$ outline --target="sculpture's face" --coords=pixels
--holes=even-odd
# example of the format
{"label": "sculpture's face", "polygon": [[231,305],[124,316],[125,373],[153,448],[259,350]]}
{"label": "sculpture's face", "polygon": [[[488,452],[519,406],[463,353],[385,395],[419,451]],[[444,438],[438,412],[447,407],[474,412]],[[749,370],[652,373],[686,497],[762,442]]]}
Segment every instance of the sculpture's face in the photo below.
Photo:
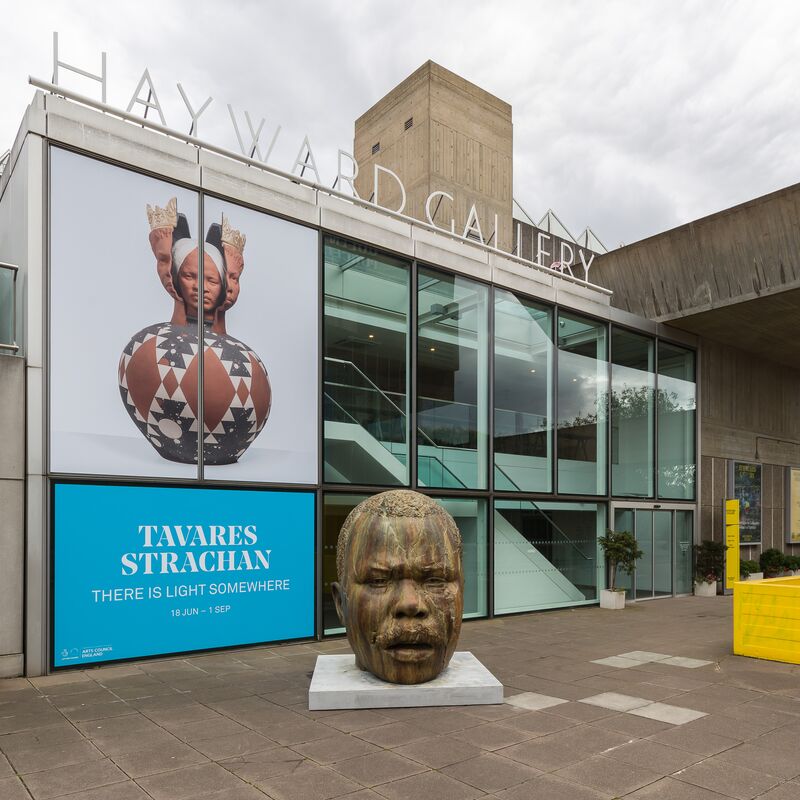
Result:
{"label": "sculpture's face", "polygon": [[[193,250],[184,260],[178,272],[178,279],[180,294],[186,305],[186,309],[188,317],[197,317],[199,294],[198,250]],[[216,266],[209,254],[204,254],[204,293],[203,304],[205,316],[209,314],[221,303],[222,283]]]}
{"label": "sculpture's face", "polygon": [[340,619],[346,625],[348,640],[355,653],[358,666],[389,682],[407,684],[421,683],[435,678],[448,663],[455,649],[460,631],[463,609],[463,577],[460,555],[437,515],[421,517],[385,517],[364,515],[355,522],[346,550],[342,585],[334,584],[334,598]]}
{"label": "sculpture's face", "polygon": [[223,305],[224,310],[230,309],[236,302],[238,298],[240,290],[240,280],[244,265],[244,261],[242,252],[227,243],[223,243],[223,248],[226,262],[227,272],[227,293]]}
{"label": "sculpture's face", "polygon": [[225,301],[225,309],[232,307],[236,302],[238,298],[240,290],[240,278],[242,270],[237,263],[234,269],[228,269],[227,280],[227,295]]}

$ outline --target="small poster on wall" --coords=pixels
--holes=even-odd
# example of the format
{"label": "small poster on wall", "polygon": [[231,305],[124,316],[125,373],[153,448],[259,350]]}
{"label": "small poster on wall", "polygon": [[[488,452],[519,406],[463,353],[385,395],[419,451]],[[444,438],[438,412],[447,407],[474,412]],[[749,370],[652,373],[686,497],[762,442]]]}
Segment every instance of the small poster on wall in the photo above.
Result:
{"label": "small poster on wall", "polygon": [[788,470],[789,481],[788,494],[789,496],[788,501],[789,523],[787,530],[787,543],[794,544],[800,544],[800,469],[796,468],[792,468]]}
{"label": "small poster on wall", "polygon": [[733,462],[733,494],[740,504],[740,544],[760,544],[762,537],[761,531],[762,519],[762,465],[742,462]]}

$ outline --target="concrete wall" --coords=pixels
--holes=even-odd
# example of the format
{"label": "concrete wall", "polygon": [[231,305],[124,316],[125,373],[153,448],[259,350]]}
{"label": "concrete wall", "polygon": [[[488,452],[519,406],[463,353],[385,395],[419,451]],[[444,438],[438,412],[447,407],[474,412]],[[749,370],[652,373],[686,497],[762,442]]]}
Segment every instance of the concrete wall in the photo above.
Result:
{"label": "concrete wall", "polygon": [[773,547],[800,556],[800,545],[785,545],[785,523],[787,467],[800,465],[800,369],[793,370],[705,338],[700,345],[702,364],[700,383],[701,395],[701,443],[702,465],[701,508],[701,537],[722,540],[724,526],[723,501],[732,496],[728,476],[731,462],[739,461],[762,464],[762,545],[742,547],[741,558],[756,560],[762,549]]}
{"label": "concrete wall", "polygon": [[24,433],[25,429],[24,406],[25,364],[21,357],[0,355],[0,466],[0,678],[23,674],[23,598],[24,576],[25,451]]}
{"label": "concrete wall", "polygon": [[[431,205],[435,223],[447,228],[454,218],[456,232],[462,235],[471,206],[475,204],[484,240],[489,240],[495,230],[495,214],[498,218],[499,236],[492,237],[491,244],[509,252],[512,245],[512,166],[513,132],[510,105],[433,62],[427,62],[360,117],[355,124],[354,154],[361,171],[356,186],[361,196],[369,198],[373,191],[374,164],[391,169],[401,178],[407,193],[406,213],[420,220],[426,221],[425,202],[431,191],[445,191],[454,198],[454,203],[446,198]],[[395,209],[400,203],[400,191],[389,179],[380,185],[379,203]],[[407,130],[404,124],[412,118],[414,124]],[[379,143],[379,152],[373,154],[372,148]]]}
{"label": "concrete wall", "polygon": [[702,360],[701,389],[702,455],[795,466],[800,465],[800,368],[794,369],[760,358],[736,348],[703,338],[700,347]]}
{"label": "concrete wall", "polygon": [[0,184],[0,260],[19,266],[16,297],[16,341],[22,347],[15,356],[0,350],[0,677],[21,675],[24,667],[23,625],[25,557],[25,473],[26,468],[25,415],[26,381],[25,336],[28,241],[27,173],[28,161],[28,144],[22,139],[15,148]]}
{"label": "concrete wall", "polygon": [[[789,554],[800,556],[800,544],[785,544],[785,530],[787,467],[762,462],[762,541],[760,545],[743,545],[740,550],[741,558],[758,561],[761,551],[771,548],[775,548]],[[729,484],[729,469],[733,460],[702,456],[703,481],[701,489],[700,530],[701,539],[724,540],[724,501],[732,496]]]}
{"label": "concrete wall", "polygon": [[613,290],[616,295],[615,304],[629,311],[654,319],[665,320],[697,313],[800,286],[800,183],[610,252],[596,259],[593,275],[597,283]]}

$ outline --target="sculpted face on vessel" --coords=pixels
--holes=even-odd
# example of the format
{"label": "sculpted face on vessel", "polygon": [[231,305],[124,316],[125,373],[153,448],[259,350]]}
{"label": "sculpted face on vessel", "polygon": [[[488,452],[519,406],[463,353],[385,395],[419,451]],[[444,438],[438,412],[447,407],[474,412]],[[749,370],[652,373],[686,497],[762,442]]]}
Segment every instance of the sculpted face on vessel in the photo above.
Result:
{"label": "sculpted face on vessel", "polygon": [[[226,332],[226,313],[237,301],[244,264],[245,235],[233,227],[225,215],[208,226],[201,252],[186,215],[178,212],[177,198],[171,198],[164,207],[148,205],[149,243],[156,262],[158,280],[172,300],[171,320],[149,325],[133,335],[123,351],[117,368],[121,399],[133,423],[163,459],[190,464],[198,462],[198,440],[201,435],[204,463],[210,466],[236,463],[245,453],[267,421],[272,403],[272,389],[264,363],[246,344]],[[202,360],[202,426],[199,419],[200,365]]]}
{"label": "sculpted face on vessel", "polygon": [[462,540],[453,518],[430,498],[409,490],[396,490],[373,496],[356,507],[347,518],[340,534],[337,552],[338,583],[333,584],[333,596],[339,618],[344,625],[359,667],[389,682],[405,684],[423,683],[436,677],[448,664],[457,644],[463,612]]}

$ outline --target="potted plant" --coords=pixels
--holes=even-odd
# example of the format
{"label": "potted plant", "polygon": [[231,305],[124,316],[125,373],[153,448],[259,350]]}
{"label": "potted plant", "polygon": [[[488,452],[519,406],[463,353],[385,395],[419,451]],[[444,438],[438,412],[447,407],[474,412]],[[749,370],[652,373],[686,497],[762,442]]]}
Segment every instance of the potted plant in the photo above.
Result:
{"label": "potted plant", "polygon": [[793,575],[798,575],[800,572],[800,557],[793,555],[787,555],[785,558],[785,564],[788,570],[790,570]]}
{"label": "potted plant", "polygon": [[606,535],[598,539],[603,552],[608,570],[609,578],[609,589],[600,589],[600,608],[617,610],[625,608],[625,589],[617,589],[616,584],[618,569],[630,575],[634,572],[636,562],[643,554],[633,534],[627,531],[615,531],[607,529]]}
{"label": "potted plant", "polygon": [[724,556],[727,546],[722,542],[717,542],[710,540],[703,540],[701,544],[694,546],[695,558],[695,596],[712,597],[717,595],[717,582],[723,574]]}
{"label": "potted plant", "polygon": [[763,572],[760,571],[759,563],[753,560],[744,560],[740,562],[740,574],[742,580],[758,580],[763,579]]}
{"label": "potted plant", "polygon": [[761,553],[759,559],[760,566],[766,578],[772,578],[780,576],[785,568],[785,558],[783,553],[776,548],[769,548]]}

